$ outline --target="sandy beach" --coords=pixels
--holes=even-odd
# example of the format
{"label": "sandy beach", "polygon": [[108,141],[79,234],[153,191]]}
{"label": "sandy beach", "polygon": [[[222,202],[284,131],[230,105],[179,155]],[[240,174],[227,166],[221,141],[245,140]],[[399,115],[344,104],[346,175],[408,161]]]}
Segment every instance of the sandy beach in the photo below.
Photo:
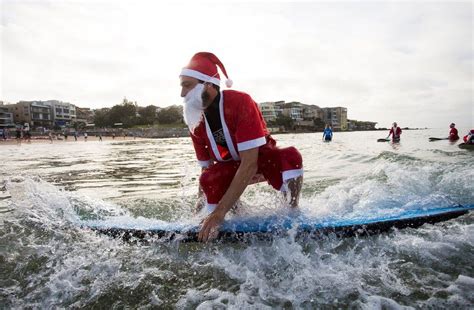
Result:
{"label": "sandy beach", "polygon": [[[55,138],[51,141],[48,136],[42,136],[38,137],[35,137],[30,140],[21,139],[19,143],[18,139],[12,138],[6,140],[0,139],[0,145],[9,145],[31,143],[53,143],[51,144],[60,143],[70,143],[89,142],[100,141],[99,137],[93,136],[88,136],[86,141],[83,136],[77,138],[77,141],[71,136],[68,137],[68,139],[60,138],[61,139]],[[101,141],[115,141],[142,140],[147,138],[135,137],[128,137],[130,136],[124,137],[122,136],[113,138],[109,136],[105,137],[103,136]]]}

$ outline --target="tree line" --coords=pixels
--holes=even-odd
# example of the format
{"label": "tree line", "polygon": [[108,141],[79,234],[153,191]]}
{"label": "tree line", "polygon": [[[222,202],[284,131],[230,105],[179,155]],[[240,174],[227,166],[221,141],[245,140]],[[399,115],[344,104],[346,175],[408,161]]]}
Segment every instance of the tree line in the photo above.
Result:
{"label": "tree line", "polygon": [[175,124],[176,123],[183,124],[182,110],[182,106],[173,105],[165,108],[161,108],[151,105],[144,107],[139,107],[136,102],[132,102],[124,99],[122,103],[111,108],[104,108],[95,110],[94,119],[94,123],[96,127],[112,127],[116,124],[121,123],[123,128],[128,128],[138,125],[171,124]]}

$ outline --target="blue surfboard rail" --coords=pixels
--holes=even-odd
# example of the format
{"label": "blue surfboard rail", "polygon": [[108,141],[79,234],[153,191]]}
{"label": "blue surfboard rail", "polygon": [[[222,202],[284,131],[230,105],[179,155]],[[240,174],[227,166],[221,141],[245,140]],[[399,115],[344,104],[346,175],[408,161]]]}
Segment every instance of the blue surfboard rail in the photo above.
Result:
{"label": "blue surfboard rail", "polygon": [[[465,214],[474,209],[474,205],[456,205],[448,207],[424,209],[410,209],[394,214],[369,218],[365,217],[351,218],[327,218],[323,219],[309,218],[301,214],[293,216],[287,216],[275,215],[262,217],[233,218],[225,221],[220,227],[218,239],[225,241],[240,241],[251,238],[261,238],[270,239],[276,236],[287,234],[289,230],[294,230],[297,238],[310,237],[333,234],[338,237],[346,237],[370,235],[387,231],[394,228],[401,229],[409,227],[415,228],[425,224],[433,224],[455,218]],[[106,221],[91,221],[81,225],[98,233],[122,239],[127,241],[140,239],[157,238],[169,240],[197,241],[199,226],[195,224],[165,222],[161,221],[153,225],[145,227],[140,227],[133,224],[111,224]]]}

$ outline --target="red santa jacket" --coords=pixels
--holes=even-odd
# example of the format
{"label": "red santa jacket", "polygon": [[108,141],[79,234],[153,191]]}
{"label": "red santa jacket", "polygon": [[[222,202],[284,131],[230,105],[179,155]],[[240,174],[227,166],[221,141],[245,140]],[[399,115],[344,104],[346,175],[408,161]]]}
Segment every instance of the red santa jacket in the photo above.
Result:
{"label": "red santa jacket", "polygon": [[227,148],[217,144],[215,141],[208,123],[204,116],[204,119],[191,134],[193,144],[198,161],[201,167],[206,167],[213,161],[228,161],[232,160],[237,161],[241,160],[238,152],[258,147],[266,144],[266,137],[268,133],[264,119],[256,103],[248,94],[233,90],[226,90],[221,92],[219,106],[220,115]]}
{"label": "red santa jacket", "polygon": [[454,140],[458,140],[459,138],[458,134],[458,130],[457,129],[453,127],[454,128],[451,128],[449,135],[449,140],[454,141]]}
{"label": "red santa jacket", "polygon": [[393,127],[390,129],[389,136],[393,134],[393,137],[394,139],[399,138],[402,132],[401,128],[399,127],[396,128],[396,132],[394,132]]}

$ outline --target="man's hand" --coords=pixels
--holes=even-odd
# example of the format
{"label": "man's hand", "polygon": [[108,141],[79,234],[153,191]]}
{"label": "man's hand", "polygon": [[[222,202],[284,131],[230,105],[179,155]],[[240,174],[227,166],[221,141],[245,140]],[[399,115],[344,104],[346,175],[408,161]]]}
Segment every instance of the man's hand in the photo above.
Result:
{"label": "man's hand", "polygon": [[203,220],[200,231],[198,237],[198,241],[202,242],[206,242],[215,239],[218,235],[219,231],[219,227],[224,220],[225,214],[216,209],[215,211],[210,214]]}
{"label": "man's hand", "polygon": [[232,207],[242,194],[254,175],[256,174],[258,166],[258,148],[254,148],[240,152],[241,162],[231,183],[225,194],[219,202],[217,207],[210,215],[206,217],[202,223],[201,229],[197,240],[206,242],[217,237],[218,233],[218,229],[224,220],[226,214]]}

